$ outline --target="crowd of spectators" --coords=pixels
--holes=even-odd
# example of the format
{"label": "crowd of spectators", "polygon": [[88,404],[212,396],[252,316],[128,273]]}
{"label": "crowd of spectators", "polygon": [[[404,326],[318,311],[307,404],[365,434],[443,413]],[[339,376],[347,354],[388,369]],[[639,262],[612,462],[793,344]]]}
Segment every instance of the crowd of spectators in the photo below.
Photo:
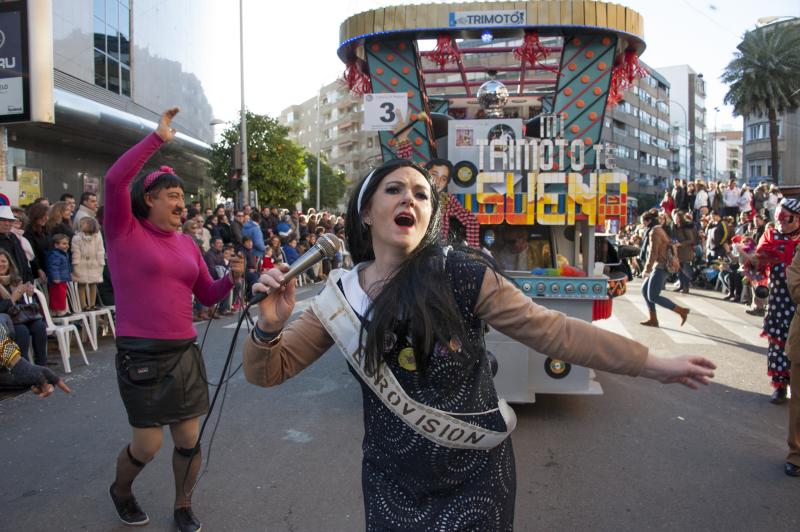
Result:
{"label": "crowd of spectators", "polygon": [[[234,312],[244,303],[251,286],[258,278],[261,272],[277,266],[285,265],[290,266],[311,247],[322,234],[331,233],[344,240],[344,217],[325,211],[317,212],[311,207],[307,213],[274,207],[264,207],[260,212],[247,205],[240,209],[231,209],[223,205],[203,210],[198,201],[185,209],[183,231],[192,236],[202,252],[212,277],[216,279],[225,273],[230,256],[240,254],[245,260],[246,269],[244,286],[235,288],[229,299],[222,303],[215,313],[196,304],[195,312],[197,320],[227,315]],[[347,256],[340,253],[334,260],[318,263],[301,275],[301,282],[318,282],[324,280],[331,268],[339,267]]]}
{"label": "crowd of spectators", "polygon": [[[747,306],[746,313],[764,316],[765,300],[756,296],[755,291],[741,270],[741,258],[737,250],[743,245],[755,246],[769,225],[774,223],[775,211],[783,196],[777,186],[761,182],[752,192],[747,184],[738,187],[734,179],[726,183],[698,180],[687,184],[684,180],[675,179],[673,187],[666,191],[658,209],[650,209],[659,217],[659,223],[673,240],[681,267],[673,277],[676,290],[688,293],[691,286],[722,290],[726,294],[725,299],[739,302]],[[641,247],[645,228],[642,223],[634,223],[623,228],[617,237],[620,244]],[[630,266],[635,275],[640,276],[642,272],[642,259],[630,258]]]}
{"label": "crowd of spectators", "polygon": [[[103,210],[95,193],[85,191],[78,200],[67,192],[54,203],[40,197],[24,208],[0,206],[0,319],[21,305],[34,304],[34,287],[46,293],[50,312],[53,317],[65,316],[71,313],[67,300],[67,283],[76,282],[82,310],[115,304],[106,262],[102,228]],[[225,275],[231,257],[236,253],[246,260],[246,281],[213,310],[195,303],[195,319],[203,320],[232,314],[245,303],[251,286],[264,270],[285,264],[289,266],[312,246],[320,235],[330,232],[344,240],[344,217],[327,211],[316,212],[313,208],[306,213],[275,207],[263,208],[260,212],[247,205],[240,209],[224,205],[203,209],[199,200],[183,209],[183,232],[189,234],[198,246],[213,278]],[[19,323],[1,320],[10,336],[17,344],[21,353],[26,354],[31,345],[35,364],[42,366],[48,365],[46,325],[42,319]],[[341,266],[348,256],[344,249],[334,260],[318,263],[301,275],[300,282],[317,282],[325,279],[330,269]],[[8,382],[8,372],[0,368],[0,386]]]}

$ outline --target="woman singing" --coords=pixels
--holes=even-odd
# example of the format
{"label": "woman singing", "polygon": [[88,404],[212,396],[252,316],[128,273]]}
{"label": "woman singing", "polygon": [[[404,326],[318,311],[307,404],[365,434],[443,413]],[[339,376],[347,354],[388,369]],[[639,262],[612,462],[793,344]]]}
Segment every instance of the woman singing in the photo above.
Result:
{"label": "woman singing", "polygon": [[107,173],[105,187],[105,215],[104,224],[109,268],[114,288],[117,312],[117,381],[133,433],[131,443],[121,450],[117,459],[116,478],[109,491],[121,520],[128,525],[144,525],[150,520],[132,494],[132,483],[145,465],[152,460],[162,443],[164,424],[169,426],[175,446],[172,461],[176,489],[174,518],[179,531],[198,531],[202,526],[191,509],[191,495],[201,464],[198,442],[199,418],[208,410],[208,391],[203,360],[195,342],[196,334],[192,324],[192,294],[206,306],[212,306],[226,296],[243,271],[241,260],[231,260],[231,273],[216,281],[212,280],[197,246],[189,235],[181,233],[181,216],[184,206],[184,182],[167,166],[134,181],[129,193],[129,185],[155,151],[174,138],[175,132],[169,125],[179,109],[164,111],[156,130],[120,157]]}
{"label": "woman singing", "polygon": [[[641,375],[667,382],[679,382],[693,388],[713,377],[713,363],[701,357],[660,358],[648,353],[646,346],[537,305],[497,272],[480,251],[444,249],[439,242],[439,196],[427,171],[407,160],[391,160],[372,172],[355,187],[346,220],[347,242],[355,266],[350,272],[333,271],[324,290],[300,318],[285,328],[295,302],[294,284],[278,290],[282,275],[276,268],[263,275],[255,291],[274,290],[260,305],[259,323],[244,347],[245,376],[250,382],[263,386],[276,385],[302,371],[336,342],[351,362],[350,367],[362,388],[365,417],[362,481],[367,530],[512,530],[514,516],[515,468],[509,433],[516,422],[511,409],[497,397],[483,342],[484,322],[542,353],[577,364],[633,376]],[[352,315],[349,335],[339,317]]]}

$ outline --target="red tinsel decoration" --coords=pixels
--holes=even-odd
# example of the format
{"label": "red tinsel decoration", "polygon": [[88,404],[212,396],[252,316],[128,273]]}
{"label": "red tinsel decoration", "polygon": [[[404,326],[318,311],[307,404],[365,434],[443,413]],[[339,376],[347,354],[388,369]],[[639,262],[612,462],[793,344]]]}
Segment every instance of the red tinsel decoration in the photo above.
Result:
{"label": "red tinsel decoration", "polygon": [[440,34],[437,38],[437,44],[433,51],[429,55],[430,59],[439,66],[442,70],[447,63],[457,63],[461,56],[460,52],[457,48],[451,35],[447,34]]}
{"label": "red tinsel decoration", "polygon": [[612,106],[616,105],[622,101],[624,97],[624,91],[633,86],[637,78],[642,78],[648,74],[648,70],[640,65],[635,49],[629,49],[616,58],[612,76],[607,105]]}
{"label": "red tinsel decoration", "polygon": [[343,76],[343,80],[353,94],[362,95],[373,92],[370,78],[367,72],[367,66],[366,61],[357,57],[353,57],[346,62],[346,69]]}
{"label": "red tinsel decoration", "polygon": [[525,33],[523,43],[518,48],[514,49],[513,53],[516,58],[524,64],[526,61],[531,64],[532,69],[536,67],[537,62],[541,62],[549,56],[549,51],[541,43],[538,34],[532,31]]}

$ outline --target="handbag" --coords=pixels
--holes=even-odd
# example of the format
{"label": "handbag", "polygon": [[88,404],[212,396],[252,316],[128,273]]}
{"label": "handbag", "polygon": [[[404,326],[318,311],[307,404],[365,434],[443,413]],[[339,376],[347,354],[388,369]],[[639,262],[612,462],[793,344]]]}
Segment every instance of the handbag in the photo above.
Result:
{"label": "handbag", "polygon": [[678,273],[681,267],[677,252],[675,248],[675,244],[670,244],[667,246],[666,261],[666,268],[669,273]]}
{"label": "handbag", "polygon": [[28,303],[16,304],[9,308],[8,313],[11,319],[14,324],[25,324],[40,319],[44,319],[39,305],[35,302]]}

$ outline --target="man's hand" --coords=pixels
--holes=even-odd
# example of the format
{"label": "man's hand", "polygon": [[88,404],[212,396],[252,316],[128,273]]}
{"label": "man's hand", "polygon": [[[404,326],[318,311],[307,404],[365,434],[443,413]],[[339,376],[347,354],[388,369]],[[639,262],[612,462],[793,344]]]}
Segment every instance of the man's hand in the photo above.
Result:
{"label": "man's hand", "polygon": [[170,128],[172,119],[178,114],[179,108],[175,107],[167,110],[162,113],[158,126],[155,133],[161,138],[163,142],[167,143],[173,140],[176,134],[176,128]]}

